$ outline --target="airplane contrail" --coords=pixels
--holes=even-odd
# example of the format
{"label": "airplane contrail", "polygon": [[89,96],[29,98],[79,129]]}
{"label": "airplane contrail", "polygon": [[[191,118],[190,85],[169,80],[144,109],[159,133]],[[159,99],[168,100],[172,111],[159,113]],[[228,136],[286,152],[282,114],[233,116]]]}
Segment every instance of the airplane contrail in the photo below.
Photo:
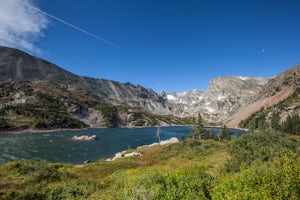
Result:
{"label": "airplane contrail", "polygon": [[17,2],[31,8],[32,9],[43,14],[56,20],[68,26],[86,34],[94,38],[112,46],[117,48],[121,48],[119,46],[113,43],[98,36],[83,29],[77,26],[63,20],[42,10],[29,4],[25,3],[20,0],[17,0]]}

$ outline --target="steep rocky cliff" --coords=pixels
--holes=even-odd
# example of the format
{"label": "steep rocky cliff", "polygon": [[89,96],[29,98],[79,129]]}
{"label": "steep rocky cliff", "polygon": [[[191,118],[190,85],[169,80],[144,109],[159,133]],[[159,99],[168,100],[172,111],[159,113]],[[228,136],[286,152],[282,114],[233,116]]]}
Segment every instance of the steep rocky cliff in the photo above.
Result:
{"label": "steep rocky cliff", "polygon": [[26,81],[34,82],[39,81],[47,81],[59,84],[69,90],[83,91],[87,95],[99,101],[108,102],[115,104],[125,104],[134,107],[138,107],[143,109],[146,111],[157,114],[168,114],[168,110],[165,105],[164,99],[152,90],[151,89],[147,89],[141,86],[135,86],[129,83],[124,84],[114,81],[84,77],[73,74],[49,62],[33,56],[19,50],[5,47],[0,47],[0,82],[11,81],[9,82]]}
{"label": "steep rocky cliff", "polygon": [[268,112],[272,111],[268,108],[272,108],[279,112],[281,121],[284,121],[287,117],[293,113],[297,113],[300,114],[299,106],[300,106],[299,94],[300,82],[300,64],[285,71],[270,79],[262,88],[252,101],[238,110],[235,114],[231,116],[226,119],[226,123],[230,126],[234,127],[238,127],[241,121],[245,120],[255,113],[266,110]]}
{"label": "steep rocky cliff", "polygon": [[268,82],[263,88],[258,96],[258,98],[270,97],[278,93],[291,87],[300,87],[300,65],[297,65],[279,74],[268,81]]}
{"label": "steep rocky cliff", "polygon": [[224,120],[233,113],[253,100],[254,100],[268,80],[267,78],[242,77],[229,76],[227,77],[218,77],[214,79],[210,82],[207,90],[205,93],[198,91],[192,91],[178,94],[174,93],[171,93],[167,95],[168,102],[170,102],[173,113],[180,116],[196,116],[200,112],[207,121],[216,123]]}
{"label": "steep rocky cliff", "polygon": [[182,119],[172,116],[150,114],[136,107],[130,107],[126,105],[114,105],[96,100],[79,91],[71,91],[59,85],[47,81],[29,82],[20,81],[18,82],[4,82],[0,83],[0,131],[32,129],[46,129],[69,128],[100,127],[138,126],[174,125],[183,125],[191,123],[186,119]]}
{"label": "steep rocky cliff", "polygon": [[229,76],[224,78],[218,77],[211,81],[205,94],[203,99],[202,106],[203,111],[210,120],[217,121],[221,121],[225,119],[230,115],[253,100],[267,82],[268,80],[267,78],[263,78],[245,77],[240,76],[240,77]]}

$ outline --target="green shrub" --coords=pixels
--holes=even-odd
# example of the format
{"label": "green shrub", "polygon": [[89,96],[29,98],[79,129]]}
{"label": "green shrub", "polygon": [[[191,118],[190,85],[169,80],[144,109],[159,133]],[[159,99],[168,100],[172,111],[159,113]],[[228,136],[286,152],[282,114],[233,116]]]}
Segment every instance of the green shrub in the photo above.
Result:
{"label": "green shrub", "polygon": [[212,187],[213,183],[213,177],[205,172],[205,168],[201,167],[196,167],[194,168],[185,168],[173,173],[153,173],[147,174],[124,181],[120,183],[111,189],[110,193],[106,193],[102,194],[98,193],[97,196],[100,199],[104,199],[104,197],[108,199],[155,199],[159,200],[168,199],[166,200],[175,199],[211,199],[210,195],[210,191]]}
{"label": "green shrub", "polygon": [[268,130],[265,131],[257,132],[253,133],[249,133],[237,138],[234,138],[231,143],[230,150],[232,157],[226,164],[226,171],[239,171],[241,166],[250,166],[257,160],[265,162],[271,159],[276,156],[280,150],[286,148],[296,152],[297,144],[285,136],[284,134]]}
{"label": "green shrub", "polygon": [[21,178],[22,182],[27,184],[30,183],[49,182],[62,180],[66,180],[76,178],[76,176],[75,175],[70,173],[65,170],[63,170],[64,165],[60,164],[51,163],[44,161],[39,161],[41,162],[28,160],[29,161],[19,161],[11,162],[3,166],[3,170],[10,174],[14,174],[19,177]]}
{"label": "green shrub", "polygon": [[117,112],[117,108],[114,106],[110,104],[106,103],[102,102],[104,103],[100,103],[97,107],[96,105],[96,109],[100,111],[103,116],[102,122],[103,124],[103,126],[110,127],[116,126],[115,121],[115,113]]}
{"label": "green shrub", "polygon": [[101,189],[102,186],[92,181],[74,180],[75,181],[62,182],[56,183],[52,185],[38,184],[32,187],[28,187],[22,190],[11,190],[4,195],[0,197],[0,199],[7,200],[13,200],[17,199],[24,200],[43,200],[47,199],[51,200],[56,199],[54,200],[77,199],[86,199],[90,196],[97,191]]}
{"label": "green shrub", "polygon": [[240,173],[230,174],[220,178],[218,183],[216,183],[214,188],[212,194],[213,199],[254,199],[252,200],[261,199],[300,199],[300,166],[296,159],[296,155],[288,150],[283,150],[278,155],[268,162],[257,161],[251,167],[247,169],[243,169]]}
{"label": "green shrub", "polygon": [[270,110],[265,110],[261,109],[261,110],[257,112],[252,114],[251,116],[244,120],[240,122],[239,127],[244,128],[246,128],[250,130],[257,130],[255,129],[263,130],[267,128],[268,128],[269,125],[266,120],[266,117],[269,111]]}
{"label": "green shrub", "polygon": [[47,199],[86,199],[94,193],[101,188],[101,185],[96,183],[92,181],[71,181],[69,182],[64,182],[57,184],[52,187],[49,187],[47,193]]}
{"label": "green shrub", "polygon": [[145,121],[142,119],[139,120],[134,122],[133,125],[136,126],[145,126]]}
{"label": "green shrub", "polygon": [[47,186],[42,184],[35,187],[28,187],[22,190],[10,190],[9,192],[2,196],[0,196],[2,200],[42,200],[47,199],[47,194],[46,187]]}
{"label": "green shrub", "polygon": [[159,125],[157,121],[154,119],[152,121],[148,122],[148,126],[155,126]]}
{"label": "green shrub", "polygon": [[0,118],[0,129],[5,129],[10,127],[6,120],[4,118]]}
{"label": "green shrub", "polygon": [[204,156],[209,155],[210,152],[218,147],[216,143],[208,140],[204,141],[206,142],[201,142],[198,140],[194,140],[190,138],[187,138],[187,139],[173,147],[173,150],[175,147],[178,151],[180,157],[185,158],[191,159],[195,158],[199,156]]}

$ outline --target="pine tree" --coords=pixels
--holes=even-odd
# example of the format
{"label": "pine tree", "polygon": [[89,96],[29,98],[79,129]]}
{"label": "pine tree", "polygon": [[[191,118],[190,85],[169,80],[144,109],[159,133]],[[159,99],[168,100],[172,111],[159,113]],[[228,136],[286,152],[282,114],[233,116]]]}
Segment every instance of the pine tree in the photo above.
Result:
{"label": "pine tree", "polygon": [[282,126],[283,133],[284,132],[288,134],[292,134],[293,128],[292,122],[292,118],[289,114],[287,118],[283,123]]}
{"label": "pine tree", "polygon": [[161,141],[161,134],[160,127],[158,127],[156,136],[158,139],[159,144]]}
{"label": "pine tree", "polygon": [[230,139],[230,134],[228,130],[226,125],[223,125],[222,127],[222,131],[221,129],[223,136],[223,138],[226,139]]}
{"label": "pine tree", "polygon": [[210,139],[214,139],[214,135],[215,135],[213,128],[212,127],[209,131],[208,139],[209,138]]}
{"label": "pine tree", "polygon": [[271,119],[271,128],[274,130],[279,130],[281,129],[280,122],[280,117],[279,112],[275,111],[273,111]]}
{"label": "pine tree", "polygon": [[195,132],[196,126],[196,121],[194,115],[192,119],[193,125],[193,127],[191,131],[192,133],[192,138],[195,139],[195,134],[196,130]]}
{"label": "pine tree", "polygon": [[194,126],[192,131],[193,135],[193,139],[195,139],[195,135],[198,135],[199,140],[201,141],[201,139],[205,136],[206,130],[205,132],[205,127],[204,127],[202,118],[200,113],[199,112],[197,120]]}
{"label": "pine tree", "polygon": [[298,114],[295,114],[293,125],[294,125],[294,134],[299,135],[300,135],[300,118]]}
{"label": "pine tree", "polygon": [[300,119],[299,115],[294,113],[292,116],[290,114],[287,118],[282,125],[282,129],[285,133],[290,134],[298,134],[299,136],[300,132]]}
{"label": "pine tree", "polygon": [[227,138],[225,139],[229,138],[229,133],[227,129],[226,125],[222,125],[221,128],[222,126],[221,131],[220,129],[218,133],[217,137],[218,135],[218,139],[220,142],[222,138]]}

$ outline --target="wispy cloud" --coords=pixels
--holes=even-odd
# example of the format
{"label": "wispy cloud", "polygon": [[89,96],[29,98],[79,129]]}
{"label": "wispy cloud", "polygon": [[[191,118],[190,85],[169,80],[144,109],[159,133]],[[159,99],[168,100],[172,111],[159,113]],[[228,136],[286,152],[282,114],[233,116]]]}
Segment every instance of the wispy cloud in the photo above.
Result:
{"label": "wispy cloud", "polygon": [[[35,42],[43,36],[43,31],[49,26],[49,21],[45,15],[41,13],[34,11],[29,7],[23,4],[20,4],[18,0],[0,0],[0,45],[21,49],[29,52],[36,53],[40,53],[40,49],[35,46]],[[34,5],[32,0],[21,0],[25,3],[29,5]]]}
{"label": "wispy cloud", "polygon": [[34,44],[44,36],[43,31],[48,28],[51,18],[60,22],[68,26],[92,37],[114,47],[120,48],[119,46],[97,35],[87,31],[75,25],[65,21],[40,9],[34,4],[34,0],[0,0],[0,45],[5,46],[21,49],[31,53],[41,53],[41,50]]}
{"label": "wispy cloud", "polygon": [[26,1],[17,0],[19,3],[32,9],[33,10],[46,16],[56,20],[70,27],[87,35],[93,37],[93,38],[110,45],[114,47],[120,48],[119,46],[99,36],[81,28],[62,19],[55,16],[40,9],[34,6],[27,3],[26,2]]}

